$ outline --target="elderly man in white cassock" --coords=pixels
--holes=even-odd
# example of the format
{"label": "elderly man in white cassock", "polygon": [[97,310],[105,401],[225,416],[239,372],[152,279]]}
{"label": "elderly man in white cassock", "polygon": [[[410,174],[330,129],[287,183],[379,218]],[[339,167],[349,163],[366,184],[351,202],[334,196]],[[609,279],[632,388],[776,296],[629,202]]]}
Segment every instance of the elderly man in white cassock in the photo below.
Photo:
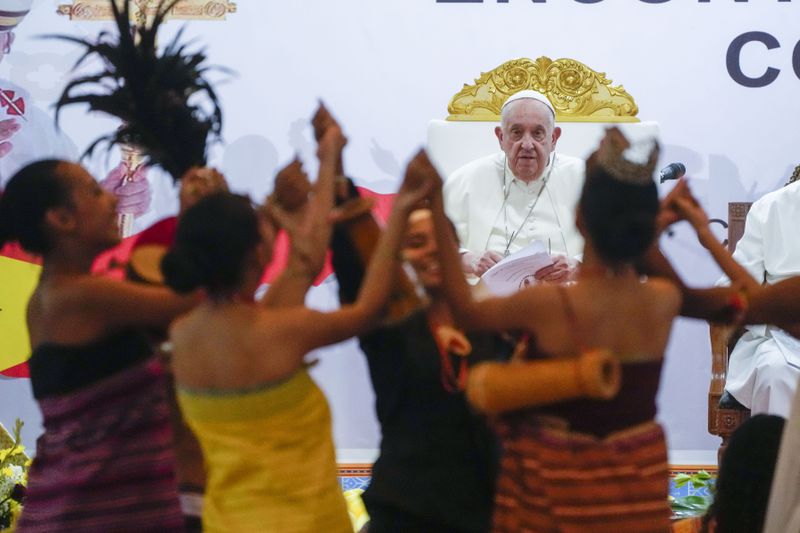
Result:
{"label": "elderly man in white cassock", "polygon": [[448,215],[455,225],[462,245],[461,255],[464,272],[479,277],[505,257],[538,239],[556,259],[554,264],[533,274],[539,281],[562,282],[569,279],[583,251],[583,241],[575,225],[575,214],[585,175],[583,160],[555,152],[561,129],[555,125],[555,110],[545,95],[526,89],[513,95],[502,106],[500,126],[494,129],[502,151],[473,161],[455,171],[444,184],[445,207]]}
{"label": "elderly man in white cassock", "polygon": [[[730,356],[725,389],[739,402],[750,409],[753,415],[763,413],[788,417],[800,374],[800,341],[788,333],[773,325],[750,325],[738,341]],[[747,216],[744,234],[737,244],[733,257],[758,280],[768,284],[773,284],[788,278],[800,275],[800,245],[797,241],[796,233],[800,219],[800,181],[795,181],[782,188],[767,194],[753,204]]]}

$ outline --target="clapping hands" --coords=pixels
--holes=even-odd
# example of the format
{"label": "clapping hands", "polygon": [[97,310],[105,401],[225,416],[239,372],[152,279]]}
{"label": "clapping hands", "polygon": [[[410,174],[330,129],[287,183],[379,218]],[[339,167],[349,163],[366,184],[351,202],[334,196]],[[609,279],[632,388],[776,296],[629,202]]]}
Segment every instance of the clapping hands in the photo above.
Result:
{"label": "clapping hands", "polygon": [[326,255],[331,229],[330,215],[333,205],[333,179],[334,173],[341,170],[341,157],[342,151],[347,142],[338,123],[321,102],[311,122],[315,138],[318,142],[317,154],[320,162],[320,174],[316,182],[311,185],[300,161],[296,158],[279,172],[275,182],[275,190],[268,200],[266,208],[269,215],[289,236],[292,248],[290,258],[293,268],[313,277],[322,269]]}
{"label": "clapping hands", "polygon": [[268,203],[274,203],[282,209],[290,213],[303,209],[307,204],[309,195],[313,188],[299,158],[295,157],[290,163],[278,172],[275,179],[274,191],[268,199]]}
{"label": "clapping hands", "polygon": [[659,229],[661,230],[670,225],[681,220],[685,220],[689,222],[697,232],[708,230],[709,220],[708,216],[695,197],[693,196],[686,180],[681,179],[678,183],[662,201],[661,208],[657,221]]}
{"label": "clapping hands", "polygon": [[421,207],[427,207],[429,198],[434,193],[441,190],[442,180],[438,172],[429,159],[425,151],[421,149],[411,160],[406,169],[404,179],[395,199],[395,204],[401,209],[409,211]]}
{"label": "clapping hands", "polygon": [[186,172],[182,177],[180,181],[179,199],[181,212],[196,204],[201,199],[214,193],[219,192],[228,191],[228,186],[223,174],[211,167],[193,167]]}
{"label": "clapping hands", "polygon": [[[344,135],[338,123],[330,113],[323,103],[321,103],[311,122],[318,145],[317,155],[321,162],[335,159],[338,167],[340,164],[342,151],[347,143],[347,139]],[[337,172],[341,172],[341,168],[339,168]]]}
{"label": "clapping hands", "polygon": [[309,199],[315,195],[320,182],[311,185],[300,161],[296,158],[279,172],[275,181],[275,192],[268,198],[265,208],[270,218],[289,235],[291,246],[291,259],[294,263],[294,267],[313,277],[323,266],[327,248],[327,228],[329,224],[326,220],[324,207]]}

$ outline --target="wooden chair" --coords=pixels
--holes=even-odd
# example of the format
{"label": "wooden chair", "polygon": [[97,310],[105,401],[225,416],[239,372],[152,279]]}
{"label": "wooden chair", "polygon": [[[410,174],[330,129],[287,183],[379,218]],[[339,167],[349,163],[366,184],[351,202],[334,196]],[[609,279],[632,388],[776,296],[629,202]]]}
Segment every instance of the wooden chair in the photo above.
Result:
{"label": "wooden chair", "polygon": [[[719,436],[722,440],[718,452],[718,465],[733,432],[746,420],[750,417],[750,410],[743,406],[731,395],[725,391],[729,357],[730,352],[743,333],[742,329],[729,336],[729,328],[721,326],[710,324],[710,332],[712,363],[711,378],[708,395],[708,431],[713,435]],[[751,202],[731,202],[728,206],[728,222],[718,221],[727,226],[728,235],[727,244],[729,251],[733,252],[738,241],[744,233],[746,216],[752,204]]]}

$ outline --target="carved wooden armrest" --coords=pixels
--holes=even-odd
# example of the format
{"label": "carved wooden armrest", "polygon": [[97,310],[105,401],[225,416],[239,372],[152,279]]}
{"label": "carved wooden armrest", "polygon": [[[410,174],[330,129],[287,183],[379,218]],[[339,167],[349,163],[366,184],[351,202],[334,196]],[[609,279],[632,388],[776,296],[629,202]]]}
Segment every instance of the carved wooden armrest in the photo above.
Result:
{"label": "carved wooden armrest", "polygon": [[714,324],[709,324],[712,362],[711,363],[711,380],[709,388],[709,395],[715,395],[718,400],[720,398],[724,390],[727,375],[728,355],[728,341],[730,337],[730,327]]}
{"label": "carved wooden armrest", "polygon": [[720,401],[725,395],[725,388],[730,348],[735,344],[743,330],[723,325],[709,324],[712,360],[711,377],[708,395],[708,429],[709,433],[723,437],[723,442],[743,420],[749,417],[749,410],[730,397],[732,401],[727,405],[721,405]]}
{"label": "carved wooden armrest", "polygon": [[707,422],[709,434],[720,435],[719,418],[719,403],[724,391],[727,375],[728,355],[729,347],[728,342],[731,335],[731,327],[709,323],[709,328],[711,348],[711,377],[708,394],[708,413]]}

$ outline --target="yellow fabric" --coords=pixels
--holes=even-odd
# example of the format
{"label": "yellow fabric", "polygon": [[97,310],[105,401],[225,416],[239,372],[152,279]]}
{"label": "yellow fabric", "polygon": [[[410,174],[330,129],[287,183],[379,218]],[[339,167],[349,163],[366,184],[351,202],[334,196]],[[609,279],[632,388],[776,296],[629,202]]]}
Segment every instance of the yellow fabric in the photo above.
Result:
{"label": "yellow fabric", "polygon": [[28,301],[36,286],[41,270],[39,265],[0,256],[0,317],[0,372],[26,361],[30,355],[30,345],[26,322],[26,313]]}
{"label": "yellow fabric", "polygon": [[324,395],[305,371],[299,371],[286,381],[253,391],[232,393],[196,392],[178,388],[177,395],[184,417],[197,436],[204,453],[208,474],[203,516],[204,532],[312,532],[349,533],[353,531],[343,495],[337,481],[335,456],[332,438],[330,413]]}
{"label": "yellow fabric", "polygon": [[361,495],[364,493],[363,489],[350,489],[343,493],[346,501],[349,514],[354,531],[358,532],[368,523],[370,519]]}

